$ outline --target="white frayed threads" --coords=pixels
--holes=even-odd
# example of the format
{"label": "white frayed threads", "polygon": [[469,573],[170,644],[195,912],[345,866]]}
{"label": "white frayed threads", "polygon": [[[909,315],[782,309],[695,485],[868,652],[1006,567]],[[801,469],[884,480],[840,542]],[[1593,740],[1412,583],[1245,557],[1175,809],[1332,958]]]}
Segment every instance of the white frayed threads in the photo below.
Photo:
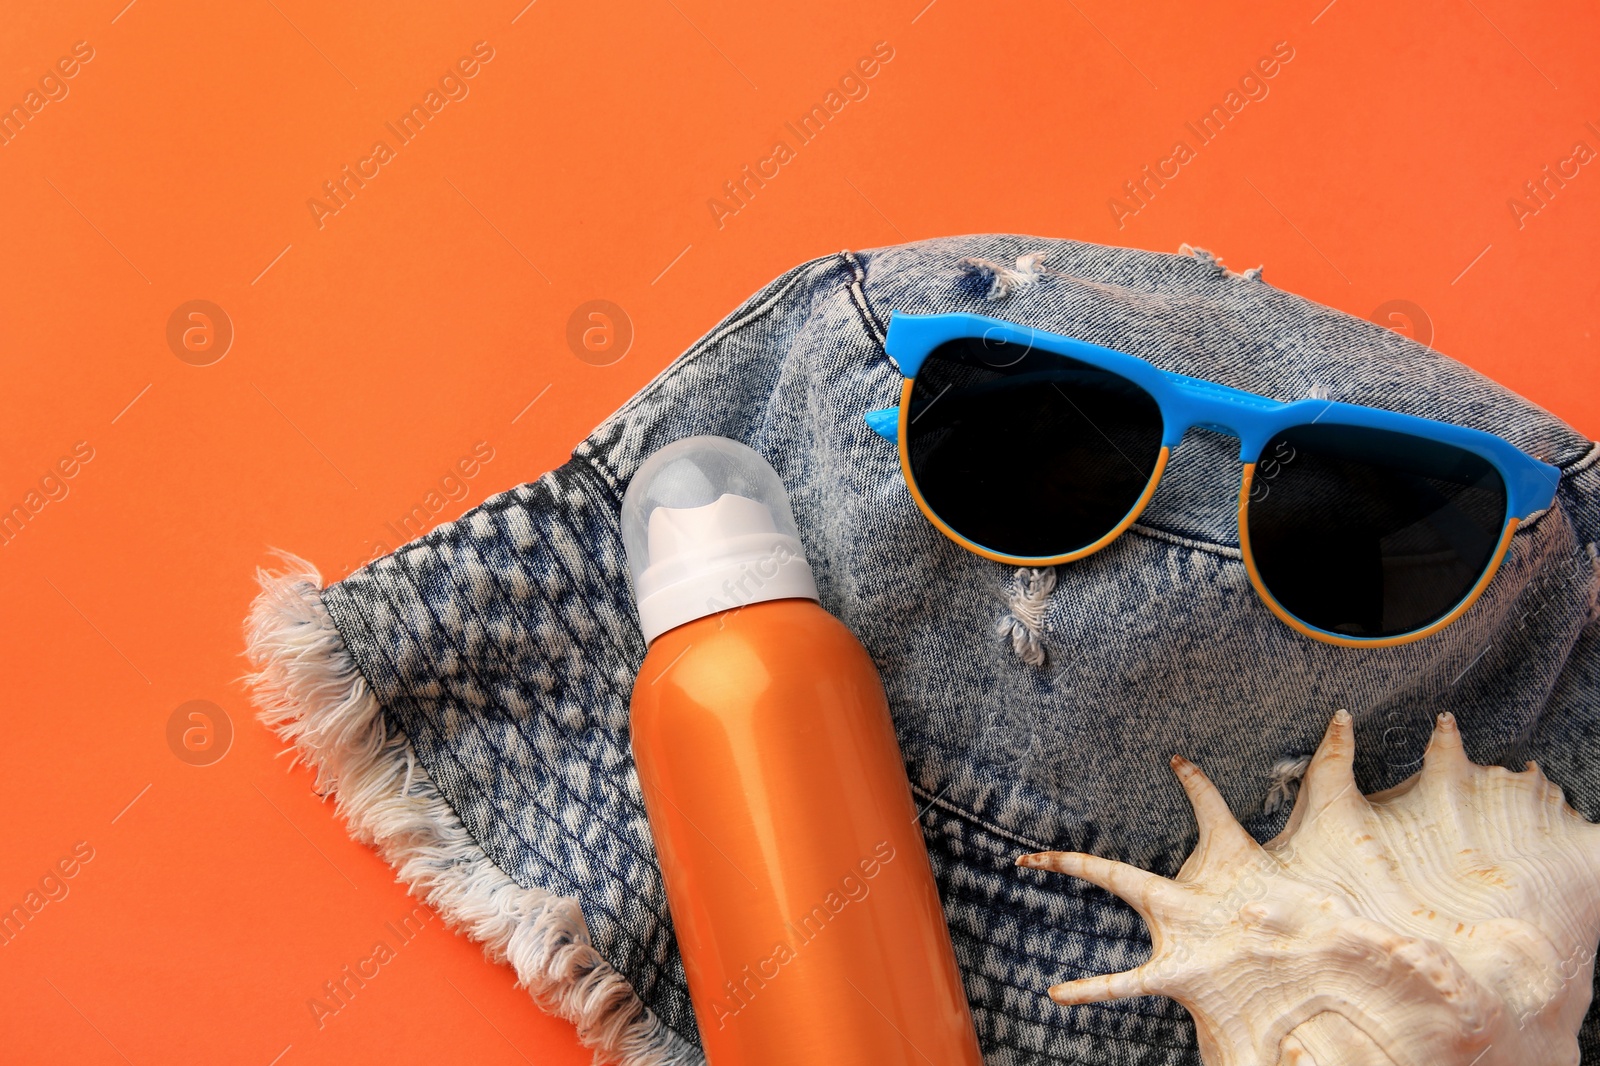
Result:
{"label": "white frayed threads", "polygon": [[576,1024],[582,1042],[595,1050],[597,1060],[632,1066],[703,1066],[704,1055],[666,1027],[592,945],[577,899],[517,885],[481,850],[427,774],[417,767],[409,739],[388,732],[380,705],[359,672],[320,598],[321,576],[309,562],[284,553],[285,572],[257,570],[261,590],[246,621],[246,653],[255,672],[247,676],[261,720],[294,746],[295,754],[315,768],[318,793],[332,794],[353,838],[374,847],[408,887],[453,926],[464,929],[492,961],[510,963],[522,985],[544,1009]]}
{"label": "white frayed threads", "polygon": [[1008,600],[1008,611],[997,621],[996,632],[1003,639],[1008,638],[1016,655],[1030,666],[1042,667],[1048,658],[1043,642],[1044,617],[1048,599],[1056,584],[1055,567],[1040,568],[1020,568],[1015,572],[1013,584]]}
{"label": "white frayed threads", "polygon": [[1184,243],[1180,244],[1178,254],[1189,256],[1207,264],[1227,276],[1255,281],[1259,281],[1264,270],[1264,264],[1238,272],[1233,271],[1225,266],[1221,259],[1208,250]]}
{"label": "white frayed threads", "polygon": [[1018,257],[1015,267],[1008,267],[994,261],[978,257],[963,258],[958,265],[967,271],[990,277],[990,287],[986,294],[986,300],[999,300],[1015,292],[1027,289],[1038,283],[1048,272],[1044,267],[1045,253],[1032,253]]}
{"label": "white frayed threads", "polygon": [[1281,759],[1273,765],[1268,774],[1269,788],[1263,804],[1263,814],[1271,816],[1276,813],[1294,800],[1298,792],[1299,784],[1308,769],[1311,759],[1310,755]]}

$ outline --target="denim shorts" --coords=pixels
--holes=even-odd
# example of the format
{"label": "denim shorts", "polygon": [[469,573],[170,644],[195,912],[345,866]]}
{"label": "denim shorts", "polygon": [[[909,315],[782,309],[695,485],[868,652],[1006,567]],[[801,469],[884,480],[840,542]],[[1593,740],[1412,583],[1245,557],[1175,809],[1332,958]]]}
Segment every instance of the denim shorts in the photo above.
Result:
{"label": "denim shorts", "polygon": [[[1047,998],[1050,983],[1129,968],[1149,957],[1149,936],[1132,908],[1081,881],[1014,868],[1019,853],[1083,850],[1173,875],[1196,841],[1194,818],[1167,761],[1181,752],[1208,772],[1243,825],[1262,840],[1283,827],[1298,776],[1336,708],[1354,714],[1361,789],[1386,789],[1416,771],[1436,713],[1454,712],[1473,760],[1517,767],[1534,758],[1587,818],[1600,819],[1599,467],[1596,447],[1555,417],[1449,358],[1382,327],[1271,287],[1257,270],[1234,273],[1204,251],[1163,254],[1020,236],[987,234],[826,256],[794,268],[754,295],[595,430],[560,468],[503,493],[324,590],[302,563],[269,578],[250,633],[264,715],[316,763],[359,837],[376,845],[417,893],[516,971],[541,1004],[573,1020],[605,1059],[633,1063],[701,1062],[696,1026],[629,750],[628,696],[644,652],[618,530],[619,502],[633,472],[656,448],[697,433],[746,441],[770,461],[786,483],[823,603],[858,635],[881,670],[986,1062],[1198,1065],[1193,1023],[1176,1002],[1154,997],[1067,1008]],[[1235,505],[1241,471],[1236,441],[1207,429],[1190,431],[1140,520],[1104,551],[1058,568],[1018,569],[967,552],[937,533],[910,499],[894,447],[867,428],[862,413],[898,403],[902,376],[882,345],[890,313],[983,312],[1139,355],[1162,367],[1285,400],[1319,395],[1491,430],[1564,471],[1556,505],[1522,525],[1487,592],[1461,619],[1434,636],[1398,647],[1359,649],[1313,642],[1276,619],[1255,595],[1240,556]],[[1592,1010],[1584,1030],[1585,1062],[1600,1062],[1600,1027]]]}

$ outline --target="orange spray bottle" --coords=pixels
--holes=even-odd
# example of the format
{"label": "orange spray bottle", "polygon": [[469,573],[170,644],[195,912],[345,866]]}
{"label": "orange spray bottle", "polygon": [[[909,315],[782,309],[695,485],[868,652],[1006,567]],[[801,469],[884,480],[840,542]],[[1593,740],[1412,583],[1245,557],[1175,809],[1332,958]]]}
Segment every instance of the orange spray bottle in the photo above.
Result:
{"label": "orange spray bottle", "polygon": [[982,1059],[880,680],[866,651],[844,625],[821,608],[781,481],[756,451],[726,438],[701,436],[675,442],[649,458],[634,477],[623,502],[622,530],[648,652],[632,693],[632,749],[709,1066],[981,1066]]}

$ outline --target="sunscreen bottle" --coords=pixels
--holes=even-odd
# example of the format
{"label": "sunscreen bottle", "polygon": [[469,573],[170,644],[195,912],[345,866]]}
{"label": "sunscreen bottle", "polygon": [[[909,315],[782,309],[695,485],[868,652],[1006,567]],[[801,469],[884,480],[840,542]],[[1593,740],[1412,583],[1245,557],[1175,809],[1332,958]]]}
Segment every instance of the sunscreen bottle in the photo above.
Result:
{"label": "sunscreen bottle", "polygon": [[702,1041],[709,1066],[982,1066],[981,1056],[880,679],[866,651],[844,625],[821,607],[781,480],[755,450],[732,440],[701,435],[666,446],[643,463],[622,501],[622,529],[644,637],[650,646],[631,696],[632,749]]}

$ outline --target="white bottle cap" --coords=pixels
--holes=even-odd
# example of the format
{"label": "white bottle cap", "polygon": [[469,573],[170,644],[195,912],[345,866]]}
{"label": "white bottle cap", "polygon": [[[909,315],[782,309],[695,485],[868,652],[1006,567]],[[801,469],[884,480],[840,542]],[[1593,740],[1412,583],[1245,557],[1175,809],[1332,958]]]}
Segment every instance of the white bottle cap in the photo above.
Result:
{"label": "white bottle cap", "polygon": [[682,439],[657,451],[640,466],[623,497],[621,529],[643,634],[647,644],[666,631],[697,618],[757,602],[788,598],[819,599],[813,576],[806,562],[783,484],[771,466],[754,450],[737,441],[712,435]]}

